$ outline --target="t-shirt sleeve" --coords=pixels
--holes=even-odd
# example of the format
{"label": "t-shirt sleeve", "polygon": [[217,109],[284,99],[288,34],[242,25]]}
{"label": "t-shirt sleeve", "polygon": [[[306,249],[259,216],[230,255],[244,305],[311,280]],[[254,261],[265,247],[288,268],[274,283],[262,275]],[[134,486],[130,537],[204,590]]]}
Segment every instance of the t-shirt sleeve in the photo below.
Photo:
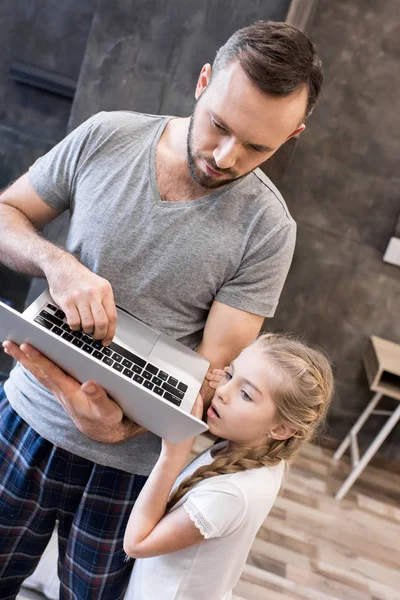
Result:
{"label": "t-shirt sleeve", "polygon": [[240,488],[232,482],[221,480],[211,480],[194,488],[182,506],[206,540],[227,535],[236,529],[242,522],[246,513],[246,500],[244,495]]}
{"label": "t-shirt sleeve", "polygon": [[296,236],[296,225],[294,221],[290,221],[282,227],[278,227],[265,238],[261,238],[258,242],[249,247],[236,274],[220,288],[215,299],[220,302],[239,309],[266,317],[272,317],[275,312],[284,283],[290,267],[294,252]]}
{"label": "t-shirt sleeve", "polygon": [[78,170],[90,150],[88,148],[91,132],[99,115],[94,115],[74,130],[46,154],[39,158],[29,169],[29,179],[36,192],[46,203],[60,211],[64,211],[69,208],[73,192],[74,181]]}

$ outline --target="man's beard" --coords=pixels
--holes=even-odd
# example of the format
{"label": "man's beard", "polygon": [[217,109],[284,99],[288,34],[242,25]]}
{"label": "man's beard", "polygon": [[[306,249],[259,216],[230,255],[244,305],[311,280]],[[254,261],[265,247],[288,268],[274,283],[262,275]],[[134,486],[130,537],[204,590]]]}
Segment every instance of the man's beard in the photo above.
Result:
{"label": "man's beard", "polygon": [[[230,169],[222,170],[216,164],[213,158],[207,158],[199,152],[195,153],[193,150],[193,131],[197,102],[191,116],[190,121],[187,139],[187,146],[188,166],[190,175],[193,180],[202,187],[206,189],[215,189],[224,186],[245,176],[247,173],[241,176],[235,175]],[[206,162],[214,170],[219,173],[227,173],[225,174],[231,177],[221,178],[223,179],[215,178],[215,179],[209,176],[197,166],[196,159],[200,159]]]}

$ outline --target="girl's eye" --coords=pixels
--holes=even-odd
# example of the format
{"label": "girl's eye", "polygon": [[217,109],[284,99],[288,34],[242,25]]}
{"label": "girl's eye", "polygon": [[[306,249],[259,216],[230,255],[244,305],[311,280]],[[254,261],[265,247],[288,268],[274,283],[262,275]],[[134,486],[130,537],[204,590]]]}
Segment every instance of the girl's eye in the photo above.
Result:
{"label": "girl's eye", "polygon": [[225,377],[227,380],[231,380],[232,379],[232,375],[228,372],[225,372]]}
{"label": "girl's eye", "polygon": [[252,398],[243,390],[241,390],[242,397],[247,401],[252,401]]}

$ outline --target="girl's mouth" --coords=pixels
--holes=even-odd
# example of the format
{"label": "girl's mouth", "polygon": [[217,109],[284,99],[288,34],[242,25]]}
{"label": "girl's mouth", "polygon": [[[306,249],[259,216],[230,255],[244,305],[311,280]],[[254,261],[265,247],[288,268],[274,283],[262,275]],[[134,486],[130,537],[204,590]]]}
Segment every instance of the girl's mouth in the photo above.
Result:
{"label": "girl's mouth", "polygon": [[212,403],[207,411],[207,416],[212,419],[215,419],[220,418],[220,417],[217,411],[213,405]]}

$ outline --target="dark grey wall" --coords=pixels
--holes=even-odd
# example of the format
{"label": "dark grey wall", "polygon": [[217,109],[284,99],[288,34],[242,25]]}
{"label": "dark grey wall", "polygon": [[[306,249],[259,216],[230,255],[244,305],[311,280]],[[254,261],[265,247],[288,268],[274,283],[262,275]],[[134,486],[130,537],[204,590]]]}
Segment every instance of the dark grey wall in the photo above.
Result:
{"label": "dark grey wall", "polygon": [[[400,119],[399,103],[400,93],[399,61],[400,57],[400,11],[392,1],[336,0],[333,2],[319,2],[310,33],[323,59],[326,79],[322,99],[299,142],[287,176],[280,187],[299,226],[296,256],[275,317],[269,325],[276,329],[287,329],[301,333],[325,347],[336,363],[337,391],[330,418],[330,434],[337,438],[343,437],[370,398],[361,359],[368,337],[373,334],[400,343],[400,268],[382,262],[382,257],[397,220],[400,209],[400,180],[398,167]],[[383,449],[387,456],[400,457],[400,427],[396,428]],[[372,417],[365,442],[382,426],[385,417]]]}
{"label": "dark grey wall", "polygon": [[113,0],[99,0],[90,39],[82,68],[80,83],[73,106],[70,127],[74,127],[99,110],[129,109],[141,112],[187,116],[193,108],[195,85],[202,66],[207,62],[212,62],[216,51],[234,31],[259,19],[285,20],[291,0],[201,0]]}
{"label": "dark grey wall", "polygon": [[16,82],[7,76],[12,61],[18,61],[49,70],[74,79],[78,78],[87,41],[96,0],[65,0],[61,3],[56,0],[3,0],[0,5],[0,188],[6,185],[23,173],[35,159],[48,150],[64,136],[71,108],[71,100]]}
{"label": "dark grey wall", "polygon": [[[72,101],[63,97],[13,81],[8,75],[11,62],[18,61],[78,80],[92,19],[96,0],[62,0],[1,0],[0,5],[0,189],[5,187],[27,170],[32,163],[64,137],[67,127]],[[30,281],[28,277],[16,275],[0,264],[0,297],[10,299],[15,307],[22,309]],[[0,358],[0,372],[8,370],[11,364],[11,360],[1,353]]]}

